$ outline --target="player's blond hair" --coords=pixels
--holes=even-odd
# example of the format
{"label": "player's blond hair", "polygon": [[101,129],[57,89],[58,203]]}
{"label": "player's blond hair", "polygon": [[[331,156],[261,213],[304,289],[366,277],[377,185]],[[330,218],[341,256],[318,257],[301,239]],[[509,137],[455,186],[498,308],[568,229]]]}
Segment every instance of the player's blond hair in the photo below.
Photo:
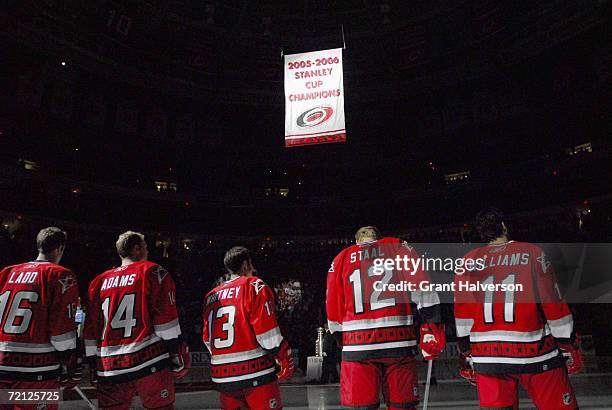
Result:
{"label": "player's blond hair", "polygon": [[370,240],[377,240],[383,238],[380,232],[377,227],[371,226],[366,226],[358,229],[355,235],[355,239],[357,243],[361,243]]}
{"label": "player's blond hair", "polygon": [[143,243],[145,239],[144,235],[138,232],[132,231],[127,231],[121,234],[120,234],[116,243],[116,248],[118,253],[120,257],[125,258],[130,257],[132,249],[135,245],[139,245]]}

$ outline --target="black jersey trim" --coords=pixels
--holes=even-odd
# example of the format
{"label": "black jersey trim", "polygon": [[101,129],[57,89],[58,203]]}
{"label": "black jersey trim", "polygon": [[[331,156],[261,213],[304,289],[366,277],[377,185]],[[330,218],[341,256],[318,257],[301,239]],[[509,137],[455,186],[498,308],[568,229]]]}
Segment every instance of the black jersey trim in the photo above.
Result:
{"label": "black jersey trim", "polygon": [[560,353],[559,355],[541,362],[525,364],[492,363],[474,363],[474,370],[478,373],[493,375],[516,374],[531,374],[540,373],[558,368],[565,367],[565,363],[562,355]]}
{"label": "black jersey trim", "polygon": [[277,380],[277,375],[273,372],[261,376],[249,379],[242,380],[234,382],[220,383],[213,382],[214,389],[220,392],[230,392],[243,389],[250,388],[259,387],[268,384]]}
{"label": "black jersey trim", "polygon": [[369,359],[388,358],[393,358],[409,356],[416,356],[418,352],[417,352],[416,346],[406,347],[385,349],[354,351],[342,351],[342,360],[349,361],[360,361]]}

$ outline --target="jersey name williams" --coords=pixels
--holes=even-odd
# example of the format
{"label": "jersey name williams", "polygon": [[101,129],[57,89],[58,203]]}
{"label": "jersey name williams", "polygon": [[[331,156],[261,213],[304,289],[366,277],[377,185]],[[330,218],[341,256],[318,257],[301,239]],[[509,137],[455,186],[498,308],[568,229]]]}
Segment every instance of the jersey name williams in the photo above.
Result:
{"label": "jersey name williams", "polygon": [[502,254],[490,256],[491,255],[485,255],[486,262],[485,263],[485,267],[506,266],[525,265],[529,265],[529,261],[530,253],[514,253],[510,255],[506,254]]}

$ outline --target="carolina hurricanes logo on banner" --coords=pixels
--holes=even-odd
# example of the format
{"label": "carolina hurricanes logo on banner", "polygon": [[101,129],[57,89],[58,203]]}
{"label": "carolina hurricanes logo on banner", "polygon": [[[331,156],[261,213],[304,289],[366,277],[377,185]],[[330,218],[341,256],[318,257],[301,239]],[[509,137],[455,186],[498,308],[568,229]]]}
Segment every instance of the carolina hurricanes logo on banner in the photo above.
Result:
{"label": "carolina hurricanes logo on banner", "polygon": [[298,117],[296,122],[298,126],[303,127],[313,127],[321,124],[329,119],[333,114],[333,108],[328,106],[321,106],[312,108],[304,112]]}

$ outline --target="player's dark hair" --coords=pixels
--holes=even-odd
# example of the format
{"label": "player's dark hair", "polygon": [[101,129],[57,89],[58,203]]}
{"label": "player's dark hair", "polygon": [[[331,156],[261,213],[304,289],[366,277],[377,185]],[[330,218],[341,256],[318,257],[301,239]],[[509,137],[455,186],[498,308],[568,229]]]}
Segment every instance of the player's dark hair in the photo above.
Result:
{"label": "player's dark hair", "polygon": [[132,249],[137,245],[141,245],[144,241],[144,235],[140,233],[132,231],[127,231],[121,234],[120,234],[116,243],[116,248],[119,256],[123,258],[127,258],[131,256]]}
{"label": "player's dark hair", "polygon": [[475,227],[481,238],[485,242],[489,242],[498,238],[504,234],[504,230],[502,224],[505,218],[503,213],[500,209],[493,207],[487,207],[479,212],[476,217]]}
{"label": "player's dark hair", "polygon": [[368,239],[377,240],[383,238],[380,232],[377,227],[371,226],[366,226],[358,229],[355,235],[355,239],[358,244],[364,241],[364,239]]}
{"label": "player's dark hair", "polygon": [[45,254],[57,249],[61,246],[65,246],[67,238],[66,232],[56,227],[48,227],[41,230],[38,234],[36,239],[37,247],[38,251]]}
{"label": "player's dark hair", "polygon": [[239,271],[244,261],[250,261],[251,259],[250,253],[248,249],[244,247],[240,246],[235,246],[227,251],[224,257],[224,266],[230,273],[234,273]]}

